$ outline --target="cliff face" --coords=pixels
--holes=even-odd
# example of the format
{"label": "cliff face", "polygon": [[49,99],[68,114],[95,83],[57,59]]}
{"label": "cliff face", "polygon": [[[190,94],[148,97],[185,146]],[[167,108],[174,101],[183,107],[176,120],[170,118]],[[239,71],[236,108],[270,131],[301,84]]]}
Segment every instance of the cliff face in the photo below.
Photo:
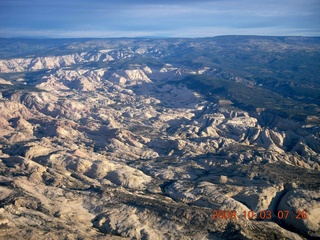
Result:
{"label": "cliff face", "polygon": [[[254,108],[259,102],[252,103],[252,92],[267,94],[263,99],[285,99],[269,90],[263,90],[253,81],[254,77],[245,78],[241,72],[228,72],[193,56],[194,63],[184,62],[176,56],[189,44],[180,39],[174,44],[168,40],[128,41],[125,49],[119,40],[120,47],[110,40],[90,42],[78,53],[56,56],[23,57],[0,60],[1,81],[0,120],[0,237],[7,238],[29,239],[35,236],[45,239],[75,238],[116,239],[127,238],[148,239],[266,239],[275,238],[301,239],[320,236],[318,219],[320,206],[320,184],[319,180],[320,148],[319,126],[315,120],[319,106],[315,103],[295,102],[297,109],[301,107],[310,111],[311,115],[300,120],[289,115],[289,110],[280,108],[292,103],[289,98],[276,109],[268,108],[270,103],[263,103],[261,108]],[[200,40],[198,52],[207,46],[212,52],[215,48],[208,42],[203,46]],[[221,216],[214,211],[224,210]],[[250,211],[252,219],[245,218]],[[242,90],[247,89],[246,99]],[[223,43],[218,50],[225,49]],[[293,43],[291,50],[297,48]]]}

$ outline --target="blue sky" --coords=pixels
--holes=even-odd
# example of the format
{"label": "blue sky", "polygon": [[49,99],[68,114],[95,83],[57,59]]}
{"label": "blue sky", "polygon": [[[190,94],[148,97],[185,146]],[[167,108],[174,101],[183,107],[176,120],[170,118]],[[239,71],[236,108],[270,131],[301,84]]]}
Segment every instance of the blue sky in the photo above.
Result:
{"label": "blue sky", "polygon": [[136,37],[151,36],[174,37],[204,37],[222,35],[278,35],[285,36],[289,35],[300,36],[320,36],[320,0],[192,0],[116,0],[112,1],[104,0],[0,0],[0,37],[30,36],[39,37]]}

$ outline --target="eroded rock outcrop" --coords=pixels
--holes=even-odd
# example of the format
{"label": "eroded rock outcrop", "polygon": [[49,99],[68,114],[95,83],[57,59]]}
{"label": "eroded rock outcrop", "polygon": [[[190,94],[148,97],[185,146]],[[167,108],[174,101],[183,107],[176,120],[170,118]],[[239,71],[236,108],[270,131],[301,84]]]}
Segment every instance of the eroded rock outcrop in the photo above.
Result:
{"label": "eroded rock outcrop", "polygon": [[[28,239],[32,235],[42,239],[128,239],[301,239],[319,237],[319,171],[320,157],[319,130],[316,125],[305,126],[297,121],[279,116],[264,109],[240,110],[232,100],[206,96],[188,88],[182,80],[186,76],[206,74],[220,78],[223,74],[217,68],[203,66],[205,62],[186,67],[181,63],[162,63],[159,59],[163,54],[161,49],[168,43],[148,44],[131,48],[124,47],[133,41],[125,38],[121,49],[114,42],[103,43],[96,41],[68,46],[79,53],[56,56],[16,58],[0,60],[0,72],[20,74],[27,71],[33,79],[17,78],[7,75],[9,80],[1,79],[0,102],[0,238]],[[291,218],[279,219],[277,212],[281,210],[297,215],[297,211],[301,211],[301,219]],[[148,55],[154,62],[139,63],[129,64],[131,57]],[[232,81],[253,86],[252,82],[242,77],[232,76]],[[259,212],[269,210],[274,216],[267,221],[261,218]],[[91,51],[81,51],[94,42],[98,45]],[[222,214],[213,219],[214,209]],[[236,211],[235,217],[228,215],[228,211]],[[250,213],[255,215],[249,219],[243,215]]]}

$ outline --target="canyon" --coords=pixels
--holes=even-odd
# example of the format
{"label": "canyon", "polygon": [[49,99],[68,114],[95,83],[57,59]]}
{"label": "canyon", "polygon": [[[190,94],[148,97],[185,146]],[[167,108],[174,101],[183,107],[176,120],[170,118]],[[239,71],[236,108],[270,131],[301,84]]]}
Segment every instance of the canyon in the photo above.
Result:
{"label": "canyon", "polygon": [[205,39],[113,39],[37,40],[12,39],[11,48],[7,47],[8,38],[0,41],[0,238],[5,239],[267,239],[315,239],[320,237],[320,116],[320,83],[318,78],[320,69],[320,38],[225,36]]}

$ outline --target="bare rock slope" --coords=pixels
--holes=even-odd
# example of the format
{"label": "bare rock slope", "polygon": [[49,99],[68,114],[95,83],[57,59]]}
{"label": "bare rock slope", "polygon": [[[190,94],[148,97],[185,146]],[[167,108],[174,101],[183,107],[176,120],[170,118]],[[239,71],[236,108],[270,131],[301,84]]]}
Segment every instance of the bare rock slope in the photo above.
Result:
{"label": "bare rock slope", "polygon": [[[266,111],[241,109],[233,105],[232,101],[224,99],[211,99],[188,87],[180,81],[187,76],[197,74],[215,74],[216,70],[213,66],[187,67],[177,63],[141,63],[134,58],[148,53],[156,59],[162,54],[153,46],[140,46],[136,49],[120,47],[116,49],[100,43],[105,49],[93,52],[81,52],[68,55],[4,59],[0,60],[1,83],[0,114],[0,239],[236,239],[303,239],[320,237],[319,206],[320,167],[320,138],[318,125],[309,125]],[[32,81],[18,76],[33,73]],[[127,59],[134,63],[124,64]]]}

